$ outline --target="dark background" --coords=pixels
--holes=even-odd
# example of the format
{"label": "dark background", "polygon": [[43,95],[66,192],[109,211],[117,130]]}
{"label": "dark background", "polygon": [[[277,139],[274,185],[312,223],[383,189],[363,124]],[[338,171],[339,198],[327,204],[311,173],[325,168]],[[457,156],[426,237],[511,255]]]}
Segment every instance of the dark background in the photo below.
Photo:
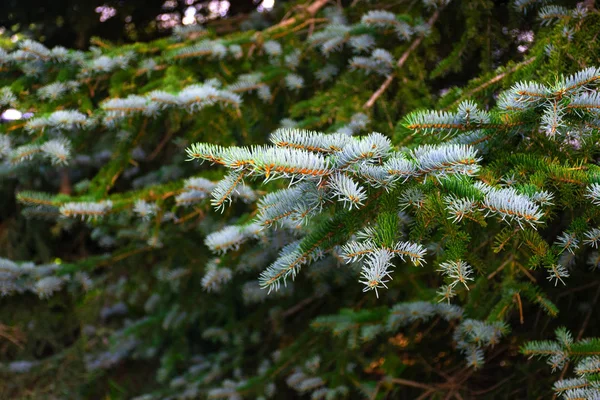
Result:
{"label": "dark background", "polygon": [[[246,18],[261,5],[262,0],[229,0],[229,9],[225,18],[216,15],[210,11],[211,2],[213,10],[218,0],[6,0],[2,0],[0,7],[0,26],[5,29],[4,33],[9,36],[15,33],[20,33],[40,41],[48,47],[59,45],[69,48],[84,49],[88,47],[91,38],[95,36],[111,41],[121,42],[145,41],[170,34],[171,29],[164,25],[179,24],[187,8],[196,7],[196,16],[199,22],[220,25],[226,27],[229,20],[233,21]],[[105,10],[114,9],[115,15],[101,22],[103,6]],[[273,15],[280,8],[284,0],[276,0]]]}

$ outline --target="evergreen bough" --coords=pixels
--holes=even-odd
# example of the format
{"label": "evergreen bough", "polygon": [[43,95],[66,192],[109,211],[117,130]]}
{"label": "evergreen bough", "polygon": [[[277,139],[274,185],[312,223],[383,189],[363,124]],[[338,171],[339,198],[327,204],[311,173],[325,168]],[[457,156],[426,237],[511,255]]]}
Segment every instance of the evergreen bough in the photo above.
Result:
{"label": "evergreen bough", "polygon": [[[117,45],[97,39],[90,51],[75,51],[27,40],[0,52],[0,106],[21,111],[24,117],[0,125],[0,171],[4,224],[0,238],[1,337],[9,342],[0,353],[1,397],[42,397],[50,394],[72,398],[308,398],[466,398],[516,393],[522,397],[555,393],[567,399],[599,397],[600,348],[594,311],[598,300],[600,174],[597,145],[600,134],[600,49],[595,38],[600,21],[592,1],[575,5],[519,0],[508,6],[484,0],[473,2],[424,1],[410,5],[356,2],[341,10],[319,0],[267,29],[215,34],[209,27],[177,28],[171,37],[148,43]],[[550,376],[533,362],[525,365],[517,350],[527,356],[545,357],[558,376]],[[545,340],[551,325],[556,327],[556,340]],[[137,376],[151,383],[135,384]]]}

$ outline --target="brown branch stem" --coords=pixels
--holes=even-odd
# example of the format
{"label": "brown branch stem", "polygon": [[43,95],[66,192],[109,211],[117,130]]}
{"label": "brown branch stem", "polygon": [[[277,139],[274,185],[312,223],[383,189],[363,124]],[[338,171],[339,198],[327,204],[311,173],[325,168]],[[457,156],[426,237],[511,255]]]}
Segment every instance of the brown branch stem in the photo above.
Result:
{"label": "brown branch stem", "polygon": [[[387,89],[394,80],[395,75],[394,73],[389,75],[382,85],[377,89],[369,99],[363,106],[364,109],[368,109],[372,107],[378,99]],[[402,68],[405,63],[412,52],[418,47],[425,37],[424,33],[414,40],[410,46],[402,55],[399,59],[396,65],[397,69]],[[431,27],[439,17],[439,9],[436,9],[434,13],[428,21],[428,25]]]}
{"label": "brown branch stem", "polygon": [[[311,17],[316,14],[319,10],[327,4],[329,0],[317,0],[306,8],[306,13]],[[265,32],[271,31],[280,28],[288,26],[298,21],[301,17],[292,17],[282,21],[276,25],[272,27],[267,29]]]}
{"label": "brown branch stem", "polygon": [[458,99],[446,108],[451,108],[461,102],[463,99],[468,98],[491,85],[500,81],[508,75],[533,62],[537,57],[531,57],[517,64],[511,68],[497,75],[476,87],[465,94]]}

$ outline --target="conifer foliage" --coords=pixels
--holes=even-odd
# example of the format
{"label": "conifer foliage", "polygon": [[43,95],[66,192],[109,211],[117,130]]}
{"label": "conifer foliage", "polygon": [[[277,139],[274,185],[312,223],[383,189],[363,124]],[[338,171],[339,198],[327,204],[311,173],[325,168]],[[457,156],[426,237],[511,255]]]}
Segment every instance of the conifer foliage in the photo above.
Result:
{"label": "conifer foliage", "polygon": [[[425,0],[421,2],[352,1],[345,5],[319,0],[305,4],[293,2],[270,27],[266,16],[257,14],[226,32],[199,25],[175,29],[171,38],[122,46],[97,39],[88,51],[76,51],[25,40],[0,51],[0,105],[6,117],[0,125],[0,191],[2,198],[0,233],[0,341],[1,398],[45,398],[184,399],[224,399],[487,398],[509,393],[518,398],[556,395],[568,399],[592,399],[600,397],[599,325],[594,316],[599,299],[600,231],[600,75],[599,14],[592,1],[575,4],[517,0],[512,2]],[[548,370],[536,358],[548,359]]]}

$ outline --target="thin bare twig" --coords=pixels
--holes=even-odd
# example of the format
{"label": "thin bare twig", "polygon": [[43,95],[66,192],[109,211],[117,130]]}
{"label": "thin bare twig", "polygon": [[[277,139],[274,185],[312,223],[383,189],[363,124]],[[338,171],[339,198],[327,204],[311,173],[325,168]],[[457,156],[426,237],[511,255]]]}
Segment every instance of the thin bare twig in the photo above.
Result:
{"label": "thin bare twig", "polygon": [[465,98],[468,98],[472,96],[476,93],[482,90],[495,83],[500,81],[508,75],[533,62],[537,57],[531,57],[517,64],[511,68],[497,75],[476,87],[463,95],[453,103],[446,108],[451,108],[459,103]]}
{"label": "thin bare twig", "polygon": [[430,391],[437,391],[439,390],[431,386],[418,382],[404,379],[400,378],[393,378],[389,380],[389,381],[400,385],[412,387],[424,389]]}
{"label": "thin bare twig", "polygon": [[510,255],[508,259],[503,263],[494,271],[488,275],[487,279],[489,280],[493,278],[496,274],[503,270],[513,259],[513,255]]}
{"label": "thin bare twig", "polygon": [[317,294],[312,296],[307,298],[306,298],[292,307],[283,312],[282,316],[285,318],[296,313],[309,304],[318,298]]}
{"label": "thin bare twig", "polygon": [[537,281],[535,277],[523,266],[519,263],[517,262],[515,263],[520,270],[533,282],[531,283],[537,283]]}
{"label": "thin bare twig", "polygon": [[[368,109],[372,107],[380,96],[381,96],[390,85],[394,79],[395,74],[390,74],[381,86],[373,94],[369,99],[363,106],[364,109]],[[407,60],[411,53],[418,47],[425,37],[424,34],[414,40],[410,46],[402,55],[398,61],[396,65],[397,69],[401,68]],[[432,26],[439,17],[439,9],[436,9],[434,13],[430,18],[428,22],[428,26]]]}
{"label": "thin bare twig", "polygon": [[511,375],[498,382],[489,388],[478,391],[472,391],[471,394],[478,396],[488,393],[498,388],[507,382],[512,379],[514,379],[514,377],[515,376]]}
{"label": "thin bare twig", "polygon": [[524,324],[524,320],[523,309],[521,298],[519,293],[517,291],[514,296],[516,299],[519,309],[520,323],[523,324]]}
{"label": "thin bare twig", "polygon": [[[306,13],[311,17],[316,14],[319,10],[327,4],[329,0],[317,0],[306,8]],[[272,31],[272,30],[288,26],[298,21],[301,17],[292,17],[282,21],[276,25],[272,27],[265,30],[265,32]]]}

